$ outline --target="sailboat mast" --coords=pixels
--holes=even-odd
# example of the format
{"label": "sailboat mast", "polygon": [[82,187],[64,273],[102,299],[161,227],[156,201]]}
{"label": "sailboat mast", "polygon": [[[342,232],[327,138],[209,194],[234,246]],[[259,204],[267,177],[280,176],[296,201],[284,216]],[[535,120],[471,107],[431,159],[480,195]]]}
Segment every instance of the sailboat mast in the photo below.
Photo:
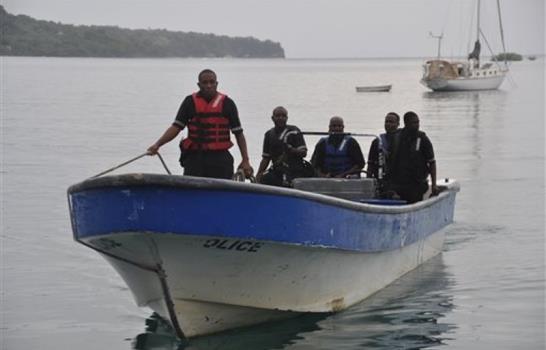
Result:
{"label": "sailboat mast", "polygon": [[480,37],[480,8],[481,0],[477,0],[477,27],[476,40],[479,41]]}
{"label": "sailboat mast", "polygon": [[[476,40],[479,44],[480,34],[480,8],[481,0],[477,0],[477,31]],[[479,57],[479,52],[476,58],[477,60],[477,66],[479,67],[480,58]]]}
{"label": "sailboat mast", "polygon": [[497,5],[499,22],[501,39],[503,48],[504,60],[505,66],[507,66],[507,59],[505,43],[503,29],[501,13],[500,4],[500,0],[497,0]]}

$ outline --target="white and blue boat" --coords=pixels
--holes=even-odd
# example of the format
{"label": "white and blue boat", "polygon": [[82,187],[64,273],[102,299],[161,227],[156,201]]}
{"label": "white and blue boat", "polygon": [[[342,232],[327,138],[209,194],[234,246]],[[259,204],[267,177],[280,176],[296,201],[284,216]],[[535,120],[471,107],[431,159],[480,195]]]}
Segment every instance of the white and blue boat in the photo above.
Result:
{"label": "white and blue boat", "polygon": [[437,196],[409,205],[374,199],[375,179],[296,179],[294,190],[226,180],[154,174],[125,174],[91,179],[69,187],[68,195],[74,239],[100,253],[110,263],[126,282],[139,306],[147,306],[169,321],[180,337],[193,337],[310,312],[334,312],[342,310],[364,299],[442,251],[446,228],[453,220],[455,200],[459,187],[457,181],[447,180],[439,186],[441,193]]}

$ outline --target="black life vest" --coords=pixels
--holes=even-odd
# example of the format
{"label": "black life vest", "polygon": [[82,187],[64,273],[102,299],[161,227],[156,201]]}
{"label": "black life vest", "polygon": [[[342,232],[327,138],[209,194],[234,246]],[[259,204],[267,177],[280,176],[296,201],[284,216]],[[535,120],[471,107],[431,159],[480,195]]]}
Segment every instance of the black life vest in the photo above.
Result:
{"label": "black life vest", "polygon": [[420,131],[419,131],[413,136],[402,134],[400,143],[400,147],[397,162],[398,167],[396,176],[398,183],[418,183],[425,182],[430,172],[428,161],[422,151],[423,143],[426,138],[426,134]]}

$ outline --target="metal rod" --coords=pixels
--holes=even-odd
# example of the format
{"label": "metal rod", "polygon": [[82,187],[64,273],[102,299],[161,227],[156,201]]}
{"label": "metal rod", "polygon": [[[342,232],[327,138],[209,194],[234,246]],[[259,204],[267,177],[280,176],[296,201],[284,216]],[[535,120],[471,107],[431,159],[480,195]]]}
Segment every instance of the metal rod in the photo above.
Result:
{"label": "metal rod", "polygon": [[304,131],[299,132],[303,135],[323,135],[328,136],[333,134],[342,135],[352,136],[363,137],[372,137],[377,138],[378,136],[374,134],[360,133],[336,133],[324,132]]}

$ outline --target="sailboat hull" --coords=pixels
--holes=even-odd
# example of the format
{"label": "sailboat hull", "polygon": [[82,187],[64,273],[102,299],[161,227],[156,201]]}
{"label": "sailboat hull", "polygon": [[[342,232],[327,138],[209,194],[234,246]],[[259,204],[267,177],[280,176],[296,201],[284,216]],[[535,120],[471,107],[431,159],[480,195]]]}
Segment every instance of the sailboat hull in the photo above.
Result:
{"label": "sailboat hull", "polygon": [[485,90],[491,90],[498,89],[504,80],[505,74],[500,75],[485,77],[468,78],[464,77],[452,79],[422,79],[421,83],[434,91],[462,91]]}

